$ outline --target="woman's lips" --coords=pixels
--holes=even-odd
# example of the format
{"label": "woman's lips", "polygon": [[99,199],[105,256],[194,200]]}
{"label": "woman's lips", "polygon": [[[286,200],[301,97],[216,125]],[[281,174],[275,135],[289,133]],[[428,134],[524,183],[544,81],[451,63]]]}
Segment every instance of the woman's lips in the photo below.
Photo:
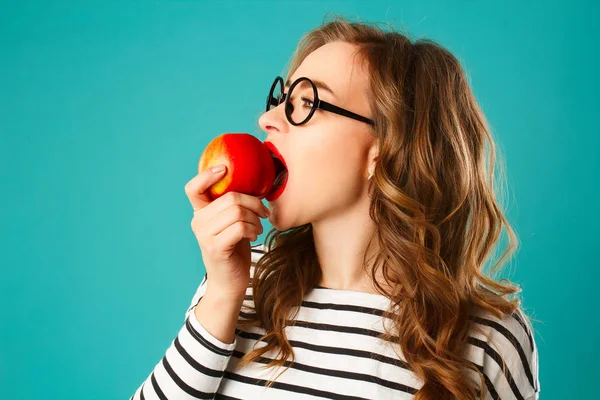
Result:
{"label": "woman's lips", "polygon": [[265,141],[264,143],[267,148],[274,154],[275,154],[278,159],[283,163],[286,169],[287,169],[287,165],[285,160],[284,158],[279,151],[275,146],[273,143]]}

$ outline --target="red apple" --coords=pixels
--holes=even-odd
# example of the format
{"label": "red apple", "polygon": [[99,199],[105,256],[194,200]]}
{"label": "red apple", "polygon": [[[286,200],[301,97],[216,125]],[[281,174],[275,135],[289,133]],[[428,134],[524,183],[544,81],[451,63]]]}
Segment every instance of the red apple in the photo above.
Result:
{"label": "red apple", "polygon": [[262,199],[272,194],[276,173],[285,170],[283,163],[279,162],[268,147],[257,138],[247,133],[225,133],[213,139],[206,147],[199,161],[198,170],[200,172],[217,165],[224,164],[227,170],[223,178],[209,188],[208,193],[213,200],[218,198],[228,192],[233,191],[252,195]]}

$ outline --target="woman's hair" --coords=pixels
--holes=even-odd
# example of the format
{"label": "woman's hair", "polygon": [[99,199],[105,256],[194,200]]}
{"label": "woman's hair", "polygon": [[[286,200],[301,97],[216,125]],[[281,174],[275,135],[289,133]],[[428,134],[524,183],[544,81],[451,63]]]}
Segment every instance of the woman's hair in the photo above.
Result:
{"label": "woman's hair", "polygon": [[[516,296],[522,289],[505,278],[498,281],[484,274],[484,265],[495,247],[504,225],[509,237],[507,249],[491,270],[491,275],[498,271],[503,262],[518,246],[517,238],[502,211],[494,192],[495,145],[487,123],[458,60],[447,50],[432,40],[422,39],[412,42],[399,32],[382,30],[373,23],[350,22],[340,15],[307,33],[302,37],[292,58],[288,76],[292,75],[308,54],[327,43],[341,41],[357,45],[357,56],[369,66],[369,99],[376,126],[373,131],[379,148],[374,176],[370,184],[370,216],[378,228],[376,233],[380,246],[371,275],[381,267],[386,281],[393,288],[390,294],[376,282],[377,291],[391,299],[391,306],[383,316],[393,321],[393,331],[386,330],[379,338],[400,346],[409,369],[424,382],[414,399],[475,399],[484,386],[484,376],[476,365],[462,357],[471,328],[482,332],[471,320],[474,309],[487,310],[499,318],[512,314],[521,304]],[[314,245],[312,225],[309,223],[286,231],[270,230],[265,241],[268,250],[255,265],[252,287],[255,313],[242,313],[241,326],[260,326],[267,332],[259,339],[267,344],[248,352],[237,363],[238,368],[258,359],[269,350],[278,350],[277,356],[264,367],[292,365],[294,354],[285,332],[286,325],[293,325],[304,296],[320,282],[322,276]],[[471,382],[464,369],[474,370],[479,382]]]}

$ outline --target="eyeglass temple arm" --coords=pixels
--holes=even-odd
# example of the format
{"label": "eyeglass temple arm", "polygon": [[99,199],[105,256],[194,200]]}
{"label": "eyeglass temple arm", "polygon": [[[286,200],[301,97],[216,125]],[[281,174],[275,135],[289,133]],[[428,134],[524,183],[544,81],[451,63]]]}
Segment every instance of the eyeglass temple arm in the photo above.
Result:
{"label": "eyeglass temple arm", "polygon": [[370,119],[357,114],[339,107],[332,104],[319,99],[319,104],[318,102],[317,107],[335,113],[361,121],[374,126],[375,122]]}

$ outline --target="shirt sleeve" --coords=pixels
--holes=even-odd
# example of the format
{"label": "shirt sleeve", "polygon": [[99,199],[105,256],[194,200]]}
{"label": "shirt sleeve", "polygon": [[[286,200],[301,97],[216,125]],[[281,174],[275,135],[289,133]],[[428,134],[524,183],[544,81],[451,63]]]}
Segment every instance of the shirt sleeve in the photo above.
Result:
{"label": "shirt sleeve", "polygon": [[236,346],[237,338],[230,344],[224,343],[213,336],[199,323],[194,314],[194,309],[206,291],[206,284],[207,277],[206,273],[192,300],[186,312],[183,325],[162,358],[156,365],[153,370],[129,400],[154,399],[158,398],[174,400],[181,399],[213,399],[222,379],[225,370]]}

